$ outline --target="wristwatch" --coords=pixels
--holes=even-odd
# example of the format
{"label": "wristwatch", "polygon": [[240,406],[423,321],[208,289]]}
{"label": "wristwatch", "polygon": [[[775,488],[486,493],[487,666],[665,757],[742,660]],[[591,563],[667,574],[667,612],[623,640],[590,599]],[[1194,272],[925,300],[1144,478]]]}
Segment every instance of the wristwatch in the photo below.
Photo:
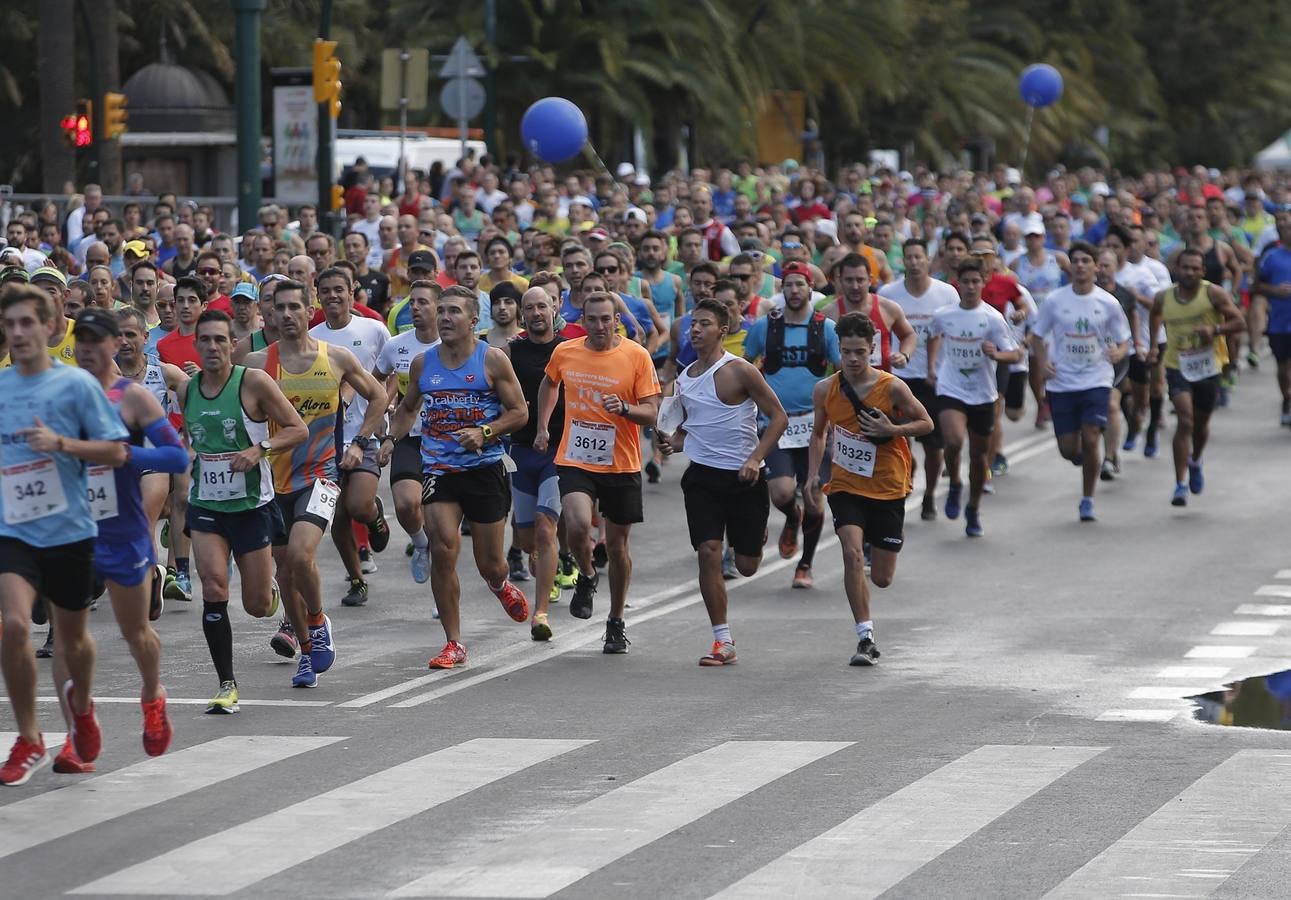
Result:
{"label": "wristwatch", "polygon": [[266,457],[269,456],[272,450],[271,445],[269,440],[263,440],[257,443],[259,448],[262,452],[262,456]]}
{"label": "wristwatch", "polygon": [[374,444],[374,439],[370,437],[366,437],[359,435],[353,439],[353,443],[363,450],[367,450],[372,448]]}
{"label": "wristwatch", "polygon": [[492,440],[494,436],[494,430],[487,424],[481,424],[480,427],[482,433],[483,439],[486,443]]}

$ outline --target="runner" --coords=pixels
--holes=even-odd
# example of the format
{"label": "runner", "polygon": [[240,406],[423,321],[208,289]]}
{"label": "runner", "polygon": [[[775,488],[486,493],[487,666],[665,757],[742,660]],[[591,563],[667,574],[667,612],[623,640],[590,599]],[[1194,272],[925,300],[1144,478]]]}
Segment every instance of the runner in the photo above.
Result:
{"label": "runner", "polygon": [[939,422],[945,443],[945,460],[950,482],[944,511],[948,519],[957,519],[961,511],[962,487],[959,462],[966,436],[969,447],[969,502],[964,508],[967,536],[978,537],[984,535],[979,516],[980,500],[989,468],[990,437],[994,429],[998,395],[997,364],[1021,361],[1024,351],[1016,345],[1004,317],[981,299],[986,279],[985,266],[974,257],[961,261],[956,272],[960,297],[959,305],[943,307],[934,314],[929,326],[928,351],[930,359],[936,361],[936,387]]}
{"label": "runner", "polygon": [[294,281],[279,282],[275,295],[275,318],[281,333],[280,341],[247,357],[246,366],[268,372],[307,427],[310,436],[289,453],[279,453],[271,459],[276,503],[285,528],[273,538],[273,555],[286,613],[270,643],[278,655],[291,658],[300,653],[298,669],[292,680],[293,687],[316,687],[316,675],[327,672],[335,660],[335,650],[330,621],[325,615],[315,554],[335,511],[339,495],[338,474],[363,463],[363,444],[356,436],[337,463],[338,415],[343,384],[367,401],[367,409],[357,434],[370,439],[383,426],[385,407],[382,387],[348,349],[316,340],[309,333],[310,306],[304,285]]}
{"label": "runner", "polygon": [[1266,251],[1259,261],[1257,282],[1253,290],[1267,299],[1268,313],[1267,319],[1269,344],[1277,365],[1277,381],[1281,396],[1280,425],[1291,428],[1291,208],[1284,207],[1276,215],[1276,227],[1279,244]]}
{"label": "runner", "polygon": [[1097,251],[1091,244],[1077,240],[1069,249],[1071,284],[1051,291],[1038,314],[1030,339],[1036,365],[1046,377],[1045,392],[1050,404],[1053,426],[1061,456],[1082,468],[1082,496],[1079,506],[1080,522],[1095,522],[1093,495],[1100,473],[1100,444],[1107,425],[1111,391],[1115,380],[1115,368],[1127,355],[1131,338],[1129,323],[1116,298],[1095,285]]}
{"label": "runner", "polygon": [[[723,542],[729,539],[739,575],[752,576],[759,567],[766,538],[770,503],[763,462],[787,427],[788,417],[772,390],[754,366],[724,349],[724,339],[731,326],[730,311],[713,298],[701,301],[691,314],[690,343],[699,358],[677,376],[677,395],[667,403],[679,405],[684,416],[679,426],[660,436],[661,449],[667,454],[684,449],[690,462],[681,480],[691,544],[698,554],[700,588],[713,632],[713,650],[699,661],[700,666],[722,666],[736,662],[735,644],[728,621]],[[759,411],[768,421],[759,438]]]}
{"label": "runner", "polygon": [[786,516],[777,546],[782,559],[790,559],[798,549],[799,526],[802,530],[802,554],[793,574],[792,587],[805,590],[813,586],[811,569],[824,520],[823,507],[818,496],[812,498],[811,509],[805,515],[797,500],[797,492],[820,492],[811,477],[808,462],[812,415],[812,392],[831,364],[837,366],[840,360],[834,322],[808,305],[811,294],[811,271],[802,263],[790,263],[781,271],[785,305],[782,313],[759,319],[749,327],[744,349],[745,358],[751,362],[761,359],[763,371],[767,381],[789,417],[786,430],[766,460],[770,501]]}
{"label": "runner", "polygon": [[1145,372],[1146,368],[1139,354],[1146,354],[1146,348],[1140,349],[1133,338],[1141,332],[1138,326],[1139,306],[1134,293],[1116,282],[1115,277],[1118,267],[1117,256],[1111,249],[1100,249],[1096,271],[1096,285],[1113,296],[1121,306],[1130,327],[1131,338],[1127,357],[1114,365],[1114,378],[1109,402],[1108,423],[1104,433],[1104,451],[1100,479],[1109,482],[1120,474],[1121,426],[1126,417],[1122,409],[1122,404],[1128,402],[1124,391],[1128,389],[1127,382],[1130,370],[1136,360]]}
{"label": "runner", "polygon": [[[859,254],[849,253],[841,258],[832,271],[836,291],[834,297],[818,303],[815,307],[836,323],[844,314],[857,311],[870,317],[876,328],[876,337],[873,349],[875,357],[870,364],[884,371],[906,367],[918,343],[918,338],[906,317],[900,304],[871,291],[870,264]],[[892,350],[892,337],[897,339],[899,350]]]}
{"label": "runner", "polygon": [[521,428],[527,419],[524,397],[506,354],[476,337],[479,315],[477,289],[453,287],[444,291],[438,304],[437,321],[441,343],[413,361],[408,380],[418,386],[406,394],[391,419],[393,434],[407,434],[420,411],[422,419],[423,513],[431,541],[431,585],[447,644],[427,665],[434,670],[465,665],[468,653],[461,641],[460,586],[455,568],[460,550],[459,525],[464,519],[470,524],[474,558],[479,573],[514,622],[526,622],[530,613],[523,592],[509,581],[504,546],[505,526],[511,499],[503,461],[502,437]]}
{"label": "runner", "polygon": [[[361,394],[355,395],[343,390],[343,422],[337,451],[343,456],[351,442],[357,441],[364,454],[361,462],[340,472],[341,492],[331,530],[333,542],[345,567],[349,588],[340,603],[350,607],[364,606],[368,600],[368,585],[363,577],[359,550],[351,524],[354,520],[367,526],[372,550],[379,554],[387,547],[390,535],[378,489],[380,469],[377,458],[378,445],[371,433],[359,434],[367,412],[368,398]],[[390,335],[383,322],[354,315],[353,284],[349,272],[339,267],[331,267],[321,272],[317,278],[318,294],[325,320],[309,329],[309,336],[329,344],[345,348],[355,355],[364,371],[371,372]]]}
{"label": "runner", "polygon": [[[166,569],[156,564],[152,522],[141,489],[144,477],[158,479],[168,488],[168,473],[184,472],[189,466],[189,456],[153,391],[118,373],[112,358],[123,338],[122,321],[134,326],[129,340],[138,359],[142,360],[142,313],[130,307],[114,314],[100,310],[86,310],[78,319],[75,326],[77,364],[98,380],[129,433],[126,464],[114,470],[94,465],[87,471],[91,513],[99,526],[94,548],[95,574],[105,580],[117,623],[142,677],[143,747],[148,756],[162,755],[171,743],[172,727],[166,712],[166,694],[160,682],[160,640],[149,622],[160,617]],[[82,763],[69,737],[54,764],[55,771],[91,772],[93,763]],[[55,682],[62,682],[69,674],[55,655]]]}
{"label": "runner", "polygon": [[929,432],[915,438],[923,445],[925,485],[920,518],[925,521],[936,520],[935,495],[943,464],[943,441],[937,417],[936,394],[936,361],[928,352],[929,329],[933,315],[940,307],[957,305],[960,297],[950,284],[931,278],[931,264],[925,241],[913,237],[902,244],[902,252],[905,274],[902,279],[880,288],[879,295],[899,303],[916,336],[915,349],[903,367],[894,365],[892,371],[906,383],[916,400],[922,405],[932,418],[933,426]]}
{"label": "runner", "polygon": [[91,515],[85,464],[116,467],[128,459],[127,430],[92,375],[54,362],[46,350],[63,326],[53,299],[38,287],[10,283],[0,295],[0,307],[13,365],[0,371],[0,421],[3,425],[0,455],[0,616],[4,626],[0,652],[5,683],[18,734],[6,763],[0,769],[0,785],[21,785],[49,762],[36,711],[37,670],[30,639],[31,614],[38,594],[48,597],[52,631],[56,632],[55,669],[70,675],[54,685],[69,721],[69,737],[81,761],[93,762],[100,752],[101,736],[91,697],[96,645],[88,630],[88,611],[93,588],[94,542],[98,529]]}
{"label": "runner", "polygon": [[[420,444],[423,424],[419,416],[408,432],[383,436],[378,457],[379,466],[389,466],[389,480],[398,522],[409,535],[412,543],[411,572],[415,582],[421,584],[430,579],[429,543],[422,516],[422,468]],[[373,373],[386,384],[387,408],[393,408],[409,391],[409,371],[413,362],[439,343],[436,321],[436,305],[442,290],[436,282],[420,278],[411,284],[406,308],[410,311],[412,328],[394,337],[384,345]]]}
{"label": "runner", "polygon": [[[1177,419],[1172,445],[1176,484],[1171,502],[1175,506],[1186,506],[1188,493],[1200,494],[1205,486],[1201,458],[1207,442],[1210,418],[1218,402],[1221,374],[1228,359],[1225,335],[1241,333],[1245,328],[1245,321],[1226,290],[1204,279],[1205,256],[1198,248],[1186,247],[1174,259],[1179,283],[1157,293],[1149,322],[1152,333],[1164,324],[1166,341],[1162,356],[1169,394]],[[1149,356],[1150,362],[1157,363],[1158,349],[1154,347]]]}
{"label": "runner", "polygon": [[[239,568],[242,606],[254,618],[272,618],[278,611],[280,593],[273,577],[271,544],[283,525],[275,500],[269,456],[290,450],[308,440],[308,428],[268,374],[233,364],[231,318],[218,311],[206,311],[197,320],[195,336],[202,363],[200,375],[190,380],[183,403],[184,423],[195,455],[188,521],[203,597],[203,631],[221,687],[209,703],[206,713],[229,714],[239,712],[239,692],[233,669],[233,635],[228,613],[230,556]],[[270,422],[280,430],[269,438]]]}
{"label": "runner", "polygon": [[540,391],[534,450],[544,454],[550,445],[550,420],[559,396],[556,388],[564,384],[565,410],[563,433],[556,458],[563,512],[568,538],[581,570],[570,606],[571,616],[590,619],[599,578],[593,559],[593,514],[597,505],[605,522],[611,599],[602,652],[609,654],[627,653],[629,644],[623,619],[632,568],[629,546],[630,526],[643,520],[640,438],[640,427],[654,427],[662,392],[651,358],[643,347],[617,334],[616,296],[602,290],[584,298],[581,321],[588,335],[559,345],[553,352]]}
{"label": "runner", "polygon": [[519,304],[521,297],[521,289],[514,282],[504,281],[493,286],[488,295],[493,326],[479,336],[491,346],[503,348],[521,331]]}
{"label": "runner", "polygon": [[[1102,246],[1114,250],[1121,264],[1116,276],[1117,282],[1134,293],[1139,304],[1138,324],[1141,331],[1134,336],[1135,346],[1144,348],[1141,368],[1132,361],[1130,375],[1132,396],[1131,415],[1122,450],[1133,451],[1140,431],[1144,433],[1144,457],[1154,459],[1158,451],[1158,436],[1164,399],[1164,376],[1161,365],[1148,365],[1148,351],[1163,339],[1159,333],[1149,331],[1149,320],[1156,293],[1170,283],[1169,275],[1158,261],[1142,255],[1140,247],[1137,260],[1131,259],[1136,247],[1135,238],[1129,230],[1119,225],[1114,225],[1107,230]],[[1146,430],[1142,422],[1145,410],[1148,414]]]}
{"label": "runner", "polygon": [[832,448],[829,481],[825,488],[844,563],[844,587],[854,619],[858,644],[849,664],[855,666],[874,666],[881,655],[875,642],[863,546],[870,544],[870,578],[876,587],[885,588],[893,582],[897,556],[903,544],[904,502],[912,490],[912,459],[908,439],[932,432],[932,420],[905,382],[891,374],[877,370],[871,363],[876,330],[871,317],[853,312],[840,318],[836,329],[842,363],[839,372],[817,383],[813,390],[814,417],[809,450],[808,471],[813,472],[806,498],[813,511],[820,509],[818,473],[826,457],[825,439],[832,425]]}

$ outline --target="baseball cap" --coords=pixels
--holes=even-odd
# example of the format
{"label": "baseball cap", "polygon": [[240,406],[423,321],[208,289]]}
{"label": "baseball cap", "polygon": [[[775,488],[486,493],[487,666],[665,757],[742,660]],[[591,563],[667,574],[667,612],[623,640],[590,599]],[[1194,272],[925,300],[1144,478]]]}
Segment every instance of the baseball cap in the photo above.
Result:
{"label": "baseball cap", "polygon": [[241,298],[245,298],[249,302],[255,302],[257,298],[257,293],[256,289],[252,284],[245,282],[240,282],[234,289],[230,297],[231,301],[236,302]]}
{"label": "baseball cap", "polygon": [[835,243],[837,243],[837,225],[833,220],[827,219],[817,219],[814,224],[815,228],[815,234],[819,236],[823,235],[828,237]]}
{"label": "baseball cap", "polygon": [[126,242],[123,246],[123,253],[128,253],[135,256],[142,257],[148,256],[148,251],[146,243],[141,240],[133,240]]}
{"label": "baseball cap", "polygon": [[760,239],[753,237],[747,237],[740,240],[739,245],[741,252],[760,255],[765,253],[765,248]]}
{"label": "baseball cap", "polygon": [[1034,235],[1041,236],[1045,236],[1045,229],[1042,224],[1035,222],[1030,222],[1023,228],[1023,236],[1030,236]]}
{"label": "baseball cap", "polygon": [[634,179],[634,185],[641,187],[647,187],[651,185],[651,180],[647,173],[641,172],[642,173],[637,173]]}
{"label": "baseball cap", "polygon": [[631,207],[624,213],[624,221],[636,221],[647,224],[648,218],[645,211],[637,207]]}
{"label": "baseball cap", "polygon": [[594,227],[587,232],[587,237],[592,240],[607,241],[610,239],[610,235],[608,231],[601,227]]}
{"label": "baseball cap", "polygon": [[792,262],[782,266],[781,277],[782,281],[791,275],[799,275],[805,278],[810,286],[812,282],[811,272],[808,266],[802,263],[796,262]]}
{"label": "baseball cap", "polygon": [[635,168],[630,162],[624,162],[619,164],[616,170],[617,177],[622,178],[626,178],[634,174]]}
{"label": "baseball cap", "polygon": [[13,281],[17,281],[25,283],[29,282],[29,276],[25,268],[20,265],[13,265],[0,270],[0,284],[4,284]]}
{"label": "baseball cap", "polygon": [[1084,193],[1080,192],[1074,192],[1070,197],[1070,202],[1073,204],[1078,204],[1084,206],[1088,206],[1088,199]]}
{"label": "baseball cap", "polygon": [[30,279],[33,283],[40,279],[51,280],[56,282],[63,287],[67,287],[68,283],[66,276],[56,268],[48,266],[43,266],[31,273]]}
{"label": "baseball cap", "polygon": [[1104,181],[1097,181],[1091,185],[1090,190],[1092,194],[1106,197],[1111,194],[1111,189]]}
{"label": "baseball cap", "polygon": [[580,204],[594,210],[595,207],[592,201],[585,195],[579,195],[570,199],[569,205]]}
{"label": "baseball cap", "polygon": [[91,307],[82,311],[74,321],[74,334],[78,332],[87,332],[99,338],[120,337],[121,333],[119,325],[115,315],[107,311]]}
{"label": "baseball cap", "polygon": [[436,271],[438,267],[433,252],[426,250],[419,250],[410,254],[407,261],[407,269],[410,271],[414,269],[419,269],[429,271]]}
{"label": "baseball cap", "polygon": [[1022,180],[1021,175],[1018,169],[1013,167],[1008,167],[1005,172],[1005,180],[1008,185],[1016,185],[1020,184]]}

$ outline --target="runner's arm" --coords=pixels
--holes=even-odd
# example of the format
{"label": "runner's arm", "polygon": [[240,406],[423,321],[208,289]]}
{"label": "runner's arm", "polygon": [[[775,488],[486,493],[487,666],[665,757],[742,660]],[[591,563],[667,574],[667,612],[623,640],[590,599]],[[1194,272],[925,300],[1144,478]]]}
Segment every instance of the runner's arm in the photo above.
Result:
{"label": "runner's arm", "polygon": [[898,368],[903,368],[908,364],[910,357],[917,349],[918,335],[909,323],[902,307],[894,301],[880,297],[880,310],[886,309],[891,315],[890,331],[898,338],[899,344],[898,354],[902,356],[902,361]]}
{"label": "runner's arm", "polygon": [[163,376],[168,390],[172,392],[179,398],[186,390],[190,379],[187,373],[178,367],[167,363],[160,363]]}
{"label": "runner's arm", "polygon": [[643,283],[647,296],[641,298],[649,311],[653,327],[647,342],[647,349],[653,354],[666,339],[664,336],[669,333],[668,323],[663,318],[654,305],[652,300],[648,295],[648,287]]}
{"label": "runner's arm", "polygon": [[391,415],[389,425],[389,434],[399,436],[409,434],[421,400],[421,394],[414,389],[419,383],[423,365],[424,356],[417,356],[412,362],[409,372],[409,389]]}
{"label": "runner's arm", "polygon": [[936,379],[936,363],[941,341],[940,335],[933,335],[929,334],[926,339],[925,346],[927,358],[927,369],[926,380],[931,383],[935,383]]}
{"label": "runner's arm", "polygon": [[662,397],[662,393],[657,393],[650,396],[641,398],[631,404],[624,401],[622,411],[618,414],[637,425],[645,427],[653,427],[656,422],[659,407]]}
{"label": "runner's arm", "polygon": [[890,383],[889,396],[896,413],[907,420],[901,424],[893,423],[894,430],[893,435],[900,435],[908,438],[926,435],[933,430],[933,423],[926,409],[913,394],[907,384],[901,378],[893,378]]}
{"label": "runner's arm", "polygon": [[549,439],[549,422],[559,397],[559,384],[551,379],[550,375],[545,375],[539,386],[538,407],[536,418],[536,431],[533,449],[540,453],[546,452]]}
{"label": "runner's arm", "polygon": [[644,346],[647,339],[645,332],[640,323],[617,292],[613,292],[617,310],[623,322],[629,323],[634,330],[632,339],[638,343]]}
{"label": "runner's arm", "polygon": [[1159,353],[1156,338],[1163,320],[1164,297],[1165,291],[1157,293],[1152,304],[1149,319],[1148,339],[1149,343],[1146,362],[1150,365],[1155,365],[1159,357]]}
{"label": "runner's arm", "polygon": [[757,473],[766,457],[776,447],[788,424],[788,417],[774,392],[767,383],[761,372],[754,365],[738,359],[734,364],[738,365],[738,371],[744,386],[749,396],[755,403],[760,413],[768,418],[768,423],[756,448],[745,463],[741,473],[752,467],[752,476],[744,480],[752,481],[756,479]]}
{"label": "runner's arm", "polygon": [[[296,447],[308,439],[308,430],[300,416],[274,380],[266,373],[258,369],[247,369],[243,377],[243,387],[249,387],[261,417],[271,420],[279,429],[269,440],[269,453],[279,453]],[[257,446],[249,449],[258,453],[261,449]]]}
{"label": "runner's arm", "polygon": [[62,453],[94,464],[118,467],[124,464],[128,458],[127,445],[121,440],[85,440],[73,438],[58,434],[46,426],[36,416],[33,427],[21,430],[19,434],[25,436],[29,448],[34,451],[47,454]]}
{"label": "runner's arm", "polygon": [[808,447],[808,462],[807,466],[808,480],[803,493],[803,499],[808,510],[813,514],[817,512],[819,475],[825,452],[826,433],[829,423],[824,406],[831,379],[827,377],[817,382],[813,389],[813,405],[814,413],[813,426]]}
{"label": "runner's arm", "polygon": [[486,372],[502,406],[502,412],[496,419],[488,423],[496,438],[513,432],[525,426],[528,420],[528,405],[509,358],[503,351],[491,347],[486,354]]}
{"label": "runner's arm", "polygon": [[123,411],[127,423],[138,427],[154,446],[150,447],[127,445],[127,461],[134,464],[137,468],[170,473],[186,472],[190,462],[188,453],[157,399],[146,389],[139,385],[130,385],[123,398]]}
{"label": "runner's arm", "polygon": [[1223,317],[1224,321],[1213,329],[1213,337],[1244,333],[1246,329],[1245,318],[1234,302],[1229,292],[1216,285],[1210,285],[1208,291],[1208,298],[1211,304]]}

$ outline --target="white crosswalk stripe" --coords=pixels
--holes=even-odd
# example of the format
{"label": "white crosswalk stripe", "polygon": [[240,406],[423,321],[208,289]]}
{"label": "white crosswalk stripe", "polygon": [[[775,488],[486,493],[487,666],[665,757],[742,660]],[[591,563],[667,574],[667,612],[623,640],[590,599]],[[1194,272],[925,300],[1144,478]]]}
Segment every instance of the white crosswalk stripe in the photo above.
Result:
{"label": "white crosswalk stripe", "polygon": [[1291,823],[1291,752],[1272,750],[1241,750],[1211,770],[1052,890],[1045,899],[1130,896],[1141,897],[1207,897]]}
{"label": "white crosswalk stripe", "polygon": [[[536,764],[591,743],[583,740],[530,740],[476,739],[422,756],[187,845],[75,889],[71,894],[224,895],[244,888],[298,864]],[[221,860],[236,860],[236,866],[220,865]]]}
{"label": "white crosswalk stripe", "polygon": [[456,865],[441,868],[396,890],[392,896],[405,897],[427,896],[537,898],[549,896],[622,857],[783,776],[850,745],[844,742],[735,741],[726,743],[681,760],[578,807],[537,828],[481,850]]}
{"label": "white crosswalk stripe", "polygon": [[738,898],[837,897],[860,898],[878,896],[920,868],[1068,772],[1102,752],[1098,747],[986,746],[961,757],[878,802],[715,895],[726,900]]}
{"label": "white crosswalk stripe", "polygon": [[345,738],[338,737],[254,736],[230,736],[200,744],[36,796],[0,807],[0,858],[193,792],[287,758],[332,744]]}

